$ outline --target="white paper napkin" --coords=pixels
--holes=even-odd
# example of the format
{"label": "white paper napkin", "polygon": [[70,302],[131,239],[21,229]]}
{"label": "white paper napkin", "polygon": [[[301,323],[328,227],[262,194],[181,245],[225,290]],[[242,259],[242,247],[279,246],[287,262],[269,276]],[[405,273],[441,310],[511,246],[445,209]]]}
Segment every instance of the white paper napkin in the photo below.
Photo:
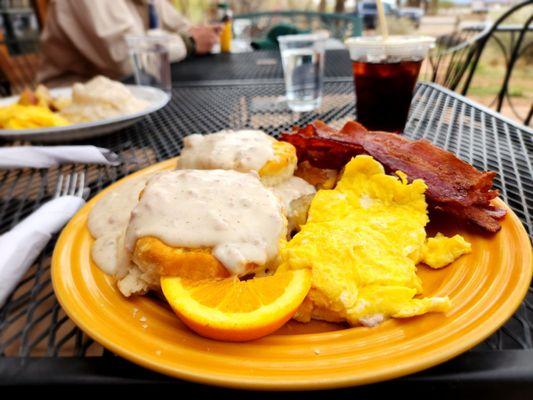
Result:
{"label": "white paper napkin", "polygon": [[49,241],[52,235],[60,231],[63,227],[85,203],[84,198],[73,196],[63,196],[46,203],[11,230],[0,237],[0,308],[4,303],[6,299],[19,282]]}
{"label": "white paper napkin", "polygon": [[48,168],[67,163],[92,164],[99,164],[115,166],[120,164],[119,156],[107,149],[97,147],[89,145],[82,145],[78,146],[30,146],[8,147],[0,148],[0,169],[23,168],[27,167],[32,168]]}

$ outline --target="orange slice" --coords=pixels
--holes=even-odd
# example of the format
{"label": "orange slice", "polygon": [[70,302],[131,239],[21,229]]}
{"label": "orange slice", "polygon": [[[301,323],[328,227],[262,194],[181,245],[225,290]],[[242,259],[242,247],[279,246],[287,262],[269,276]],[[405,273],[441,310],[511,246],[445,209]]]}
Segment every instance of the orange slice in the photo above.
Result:
{"label": "orange slice", "polygon": [[290,319],[306,296],[311,286],[311,271],[304,269],[277,273],[271,276],[250,279],[245,281],[241,281],[235,277],[225,279],[196,281],[178,277],[161,277],[161,286],[166,299],[183,322],[190,328],[202,336],[214,339],[228,341],[244,341],[256,339],[272,333]]}

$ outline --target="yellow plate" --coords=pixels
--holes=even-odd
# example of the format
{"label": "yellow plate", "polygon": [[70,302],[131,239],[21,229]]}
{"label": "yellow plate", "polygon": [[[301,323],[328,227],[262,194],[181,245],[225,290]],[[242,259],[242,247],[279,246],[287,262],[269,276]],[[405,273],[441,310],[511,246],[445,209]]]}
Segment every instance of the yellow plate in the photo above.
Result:
{"label": "yellow plate", "polygon": [[[532,275],[531,247],[528,236],[516,215],[511,210],[502,223],[502,230],[496,235],[486,236],[466,231],[459,231],[472,243],[473,252],[444,269],[431,271],[424,267],[419,268],[426,296],[449,295],[453,302],[453,309],[446,314],[431,314],[404,320],[389,320],[374,328],[349,328],[316,321],[305,325],[291,321],[274,334],[256,341],[244,343],[224,343],[203,338],[187,329],[163,302],[151,297],[124,298],[114,286],[113,279],[101,272],[91,261],[90,250],[93,241],[86,225],[88,214],[95,203],[105,194],[132,177],[174,167],[175,160],[168,160],[132,175],[107,188],[79,211],[62,232],[53,255],[52,276],[56,296],[70,318],[84,331],[108,349],[133,362],[168,375],[199,382],[239,388],[272,389],[318,389],[363,384],[389,379],[416,372],[447,360],[476,345],[502,325],[515,311],[526,294]],[[457,233],[459,229],[452,226],[439,226],[446,233]],[[505,206],[502,201],[496,200],[497,206]]]}

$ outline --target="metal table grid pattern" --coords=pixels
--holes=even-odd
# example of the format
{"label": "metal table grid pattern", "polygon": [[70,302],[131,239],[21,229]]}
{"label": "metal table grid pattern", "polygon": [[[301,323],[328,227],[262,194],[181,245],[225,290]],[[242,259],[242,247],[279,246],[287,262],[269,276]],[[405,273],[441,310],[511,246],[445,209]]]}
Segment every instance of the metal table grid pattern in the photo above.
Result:
{"label": "metal table grid pattern", "polygon": [[[355,116],[353,86],[350,78],[326,79],[323,104],[316,112],[298,114],[288,110],[282,99],[284,88],[282,81],[258,82],[246,84],[192,84],[173,88],[173,100],[168,106],[131,127],[95,140],[82,142],[109,148],[120,154],[124,162],[118,167],[68,165],[46,170],[22,170],[0,171],[0,233],[9,229],[50,197],[60,174],[85,170],[92,196],[109,184],[132,172],[157,162],[179,154],[183,136],[192,133],[207,133],[226,128],[249,128],[262,129],[276,136],[294,125],[303,125],[318,118],[338,128]],[[425,138],[457,154],[480,169],[491,169],[499,172],[495,184],[501,191],[501,196],[515,211],[531,235],[533,210],[533,131],[507,121],[459,96],[431,84],[421,84],[417,87],[405,135],[414,138]],[[55,299],[50,278],[50,260],[55,241],[52,241],[41,255],[0,311],[0,371],[3,359],[21,358],[29,362],[36,357],[79,357],[108,355],[105,350],[82,332],[68,319]],[[520,349],[533,350],[533,292],[531,288],[526,299],[507,324],[474,350],[490,353]]]}
{"label": "metal table grid pattern", "polygon": [[[172,64],[172,78],[175,85],[179,85],[180,82],[229,80],[252,80],[279,79],[283,78],[283,71],[279,50],[271,50],[232,54],[222,54],[210,55],[188,59],[181,62]],[[351,62],[347,50],[328,50],[325,59],[324,73],[326,77],[345,77],[352,76]]]}

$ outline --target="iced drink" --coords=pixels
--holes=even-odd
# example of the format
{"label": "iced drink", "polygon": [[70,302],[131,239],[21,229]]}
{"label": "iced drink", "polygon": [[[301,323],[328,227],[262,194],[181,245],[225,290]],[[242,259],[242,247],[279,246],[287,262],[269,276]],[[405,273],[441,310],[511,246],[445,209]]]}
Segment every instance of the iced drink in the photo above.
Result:
{"label": "iced drink", "polygon": [[350,51],[356,98],[357,120],[370,130],[378,130],[401,133],[406,123],[413,92],[418,76],[421,64],[434,42],[434,38],[421,36],[391,36],[385,42],[379,37],[364,37],[348,39],[347,44]]}

